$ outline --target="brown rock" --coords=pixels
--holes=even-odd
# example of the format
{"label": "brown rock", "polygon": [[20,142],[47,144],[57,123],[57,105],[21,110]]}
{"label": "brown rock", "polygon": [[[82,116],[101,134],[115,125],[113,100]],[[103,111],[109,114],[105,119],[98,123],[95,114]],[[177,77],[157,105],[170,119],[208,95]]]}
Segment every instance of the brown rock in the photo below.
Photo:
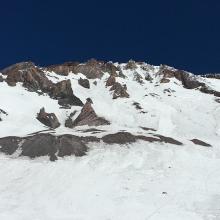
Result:
{"label": "brown rock", "polygon": [[111,123],[105,119],[97,116],[97,115],[91,105],[92,104],[92,100],[88,98],[86,103],[83,107],[80,114],[79,115],[73,122],[71,127],[86,125],[91,126],[109,125]]}
{"label": "brown rock", "polygon": [[2,71],[3,74],[7,75],[6,82],[11,86],[15,86],[17,82],[22,82],[24,87],[32,91],[36,91],[40,90],[44,92],[48,92],[51,88],[53,84],[45,75],[42,70],[34,65],[34,63],[30,62],[22,62],[24,63],[19,63],[11,66],[3,70]]}
{"label": "brown rock", "polygon": [[129,60],[125,67],[126,70],[130,69],[131,70],[135,70],[137,67],[136,63],[134,62],[136,61],[130,60]]}
{"label": "brown rock", "polygon": [[44,108],[43,108],[41,109],[40,110],[40,111],[37,116],[37,118],[40,122],[49,127],[54,129],[60,126],[60,124],[58,120],[58,119],[54,113],[46,113]]}
{"label": "brown rock", "polygon": [[106,82],[106,87],[111,86],[112,86],[116,83],[116,79],[114,75],[110,75],[107,81]]}
{"label": "brown rock", "polygon": [[53,98],[58,99],[58,103],[63,106],[75,105],[78,106],[83,106],[83,104],[81,100],[73,94],[73,91],[71,85],[71,81],[69,80],[64,80],[60,82],[59,81],[56,85],[55,83],[54,85],[50,92],[50,96]]}
{"label": "brown rock", "polygon": [[116,82],[110,89],[110,91],[114,91],[113,95],[113,99],[116,99],[120,97],[123,98],[129,98],[129,94],[127,93],[127,89],[126,85],[123,85],[123,87],[120,83]]}
{"label": "brown rock", "polygon": [[169,83],[170,81],[170,80],[166,78],[162,78],[160,82],[161,83]]}
{"label": "brown rock", "polygon": [[75,73],[75,72],[76,67],[81,63],[77,62],[64,62],[66,63],[55,65],[53,65],[45,68],[45,70],[52,72],[55,72],[57,74],[66,76],[71,72]]}
{"label": "brown rock", "polygon": [[90,84],[88,79],[83,79],[80,77],[79,81],[78,79],[78,84],[85,88],[90,89]]}
{"label": "brown rock", "polygon": [[89,79],[94,79],[98,78],[100,79],[103,75],[102,67],[103,63],[104,62],[100,62],[94,59],[89,60],[87,63],[84,64],[81,64],[77,65],[75,69],[75,73],[81,73],[87,77]]}

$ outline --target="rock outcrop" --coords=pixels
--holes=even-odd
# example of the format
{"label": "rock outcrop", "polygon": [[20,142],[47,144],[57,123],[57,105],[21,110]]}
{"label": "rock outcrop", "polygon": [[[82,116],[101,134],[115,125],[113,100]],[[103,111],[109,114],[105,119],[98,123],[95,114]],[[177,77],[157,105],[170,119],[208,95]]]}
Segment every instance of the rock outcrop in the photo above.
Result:
{"label": "rock outcrop", "polygon": [[113,99],[116,99],[120,97],[121,98],[129,98],[129,94],[127,92],[127,86],[125,85],[122,86],[120,83],[116,82],[110,89],[110,91],[114,91],[113,94]]}
{"label": "rock outcrop", "polygon": [[49,156],[50,160],[53,161],[58,159],[58,157],[71,156],[69,155],[81,156],[85,155],[88,149],[85,143],[83,138],[72,135],[68,135],[54,136],[50,134],[38,134],[22,138],[18,137],[8,137],[0,138],[0,151],[6,154],[11,155],[16,152],[19,148],[21,150],[20,156],[27,156],[31,158],[34,158],[42,156]]}
{"label": "rock outcrop", "polygon": [[77,118],[73,121],[71,123],[71,118],[68,118],[65,124],[69,127],[72,128],[76,126],[80,126],[84,125],[93,126],[108,125],[111,123],[105,119],[101,117],[98,117],[93,108],[92,107],[92,101],[89,97],[87,100],[87,101],[83,107],[80,113]]}
{"label": "rock outcrop", "polygon": [[81,100],[73,94],[73,91],[71,85],[71,81],[69,80],[63,80],[53,85],[53,87],[49,93],[51,97],[58,100],[58,104],[62,105],[67,107],[72,105],[79,106],[83,106],[83,104]]}
{"label": "rock outcrop", "polygon": [[75,72],[76,67],[81,63],[78,62],[64,62],[66,63],[54,65],[46,67],[45,70],[50,72],[54,72],[59,75],[62,75],[67,76],[70,72],[75,73],[76,71]]}
{"label": "rock outcrop", "polygon": [[36,91],[40,90],[43,92],[47,92],[52,88],[53,84],[45,75],[43,71],[39,68],[34,65],[34,63],[30,62],[23,62],[11,66],[3,70],[2,71],[3,74],[7,75],[6,82],[11,86],[15,86],[17,82],[21,82],[25,88],[26,88],[31,91]]}
{"label": "rock outcrop", "polygon": [[83,79],[80,77],[79,81],[78,79],[78,84],[85,88],[90,89],[90,83],[88,79]]}
{"label": "rock outcrop", "polygon": [[45,109],[43,108],[41,108],[39,113],[37,114],[37,118],[40,122],[49,127],[53,129],[55,129],[59,127],[60,125],[59,121],[55,114],[53,113],[49,113],[45,112]]}
{"label": "rock outcrop", "polygon": [[19,63],[11,66],[3,70],[2,71],[3,74],[7,75],[6,82],[11,86],[15,86],[17,82],[21,82],[25,88],[26,88],[30,91],[41,93],[45,93],[49,94],[51,98],[57,99],[59,104],[63,106],[75,105],[82,106],[83,104],[80,99],[75,96],[72,89],[70,80],[64,80],[60,82],[56,83],[54,83],[48,79],[42,69],[35,66],[34,63],[30,62],[22,62],[24,63]]}
{"label": "rock outcrop", "polygon": [[131,60],[129,60],[125,67],[126,70],[133,70],[137,69],[137,66],[135,61]]}
{"label": "rock outcrop", "polygon": [[116,83],[116,79],[114,75],[110,75],[106,82],[106,87],[112,86]]}
{"label": "rock outcrop", "polygon": [[191,140],[194,144],[207,147],[211,147],[211,145],[205,142],[198,139],[193,139]]}

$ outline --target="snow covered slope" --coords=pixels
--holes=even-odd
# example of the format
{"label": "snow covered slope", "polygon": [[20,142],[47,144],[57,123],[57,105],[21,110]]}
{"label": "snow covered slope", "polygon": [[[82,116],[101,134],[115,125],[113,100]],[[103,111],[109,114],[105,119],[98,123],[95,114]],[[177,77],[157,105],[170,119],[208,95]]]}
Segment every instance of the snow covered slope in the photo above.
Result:
{"label": "snow covered slope", "polygon": [[[0,84],[0,114],[0,138],[10,136],[25,137],[36,132],[45,133],[50,133],[56,136],[67,134],[78,136],[86,136],[100,138],[99,142],[88,143],[89,150],[84,157],[66,157],[52,163],[45,157],[41,157],[34,160],[24,157],[19,157],[21,148],[11,155],[0,154],[0,219],[24,220],[28,219],[39,220],[134,220],[198,220],[220,220],[220,106],[218,93],[220,89],[220,80],[215,78],[208,78],[197,76],[165,66],[152,66],[145,63],[137,63],[131,62],[126,64],[111,64],[111,71],[101,70],[101,77],[89,77],[82,68],[88,64],[78,64],[75,71],[71,70],[69,64],[63,69],[58,67],[59,73],[55,71],[57,67],[39,68],[43,73],[54,85],[65,80],[70,80],[72,89],[75,96],[85,103],[87,98],[91,98],[93,108],[98,116],[108,120],[111,125],[66,127],[65,120],[75,111],[74,120],[80,113],[83,107],[73,105],[66,107],[59,105],[56,98],[51,98],[51,92],[29,90],[27,86],[27,81],[17,80],[19,74],[30,70],[22,69],[12,73],[7,69],[2,71],[3,80]],[[155,137],[161,136],[179,141],[182,145],[173,144],[165,141],[159,142],[139,140],[135,142],[123,144],[118,143],[108,144],[101,140],[103,136],[124,131],[136,136]],[[55,113],[61,125],[57,128],[52,130],[36,119],[36,115],[43,106],[47,112]],[[117,68],[115,78],[116,82],[126,86],[129,97],[112,99],[114,91],[106,83],[115,68]],[[90,89],[79,85],[79,78],[89,80]],[[85,70],[87,74],[93,67],[100,75],[100,63]],[[205,143],[211,147],[201,146]],[[60,70],[64,70],[65,74],[61,74]],[[66,67],[68,67],[68,74],[66,74]]]}

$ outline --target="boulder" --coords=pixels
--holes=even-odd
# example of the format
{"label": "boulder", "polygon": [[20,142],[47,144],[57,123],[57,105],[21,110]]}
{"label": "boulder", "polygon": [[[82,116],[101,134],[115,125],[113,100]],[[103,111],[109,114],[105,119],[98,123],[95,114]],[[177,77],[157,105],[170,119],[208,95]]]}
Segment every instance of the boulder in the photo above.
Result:
{"label": "boulder", "polygon": [[[93,108],[92,107],[92,103],[93,103],[91,99],[89,98],[88,97],[87,101],[83,107],[80,113],[76,119],[71,123],[69,120],[68,125],[70,126],[67,126],[72,128],[76,126],[80,126],[84,125],[93,126],[107,125],[111,124],[105,119],[101,117],[98,117]],[[70,121],[70,118],[69,119]],[[67,122],[66,123],[67,125]]]}
{"label": "boulder", "polygon": [[46,113],[44,108],[41,108],[39,113],[37,114],[37,118],[40,122],[49,127],[55,129],[59,127],[60,125],[59,121],[58,120],[58,119],[54,113]]}
{"label": "boulder", "polygon": [[78,79],[78,84],[85,88],[90,89],[90,84],[88,79],[83,79],[80,77],[79,81]]}
{"label": "boulder", "polygon": [[113,94],[113,99],[116,99],[120,97],[123,98],[129,98],[129,94],[127,93],[127,89],[126,85],[123,85],[123,87],[120,83],[116,82],[110,89],[110,91],[114,91]]}

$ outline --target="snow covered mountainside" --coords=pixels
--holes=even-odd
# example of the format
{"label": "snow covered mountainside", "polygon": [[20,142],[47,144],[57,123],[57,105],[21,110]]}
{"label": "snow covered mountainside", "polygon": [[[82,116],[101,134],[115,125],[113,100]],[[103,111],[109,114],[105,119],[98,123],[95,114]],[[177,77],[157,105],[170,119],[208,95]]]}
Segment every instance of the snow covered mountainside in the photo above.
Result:
{"label": "snow covered mountainside", "polygon": [[0,219],[24,220],[28,219],[39,220],[129,220],[174,220],[220,220],[220,78],[218,74],[199,76],[164,65],[154,66],[141,62],[130,61],[123,64],[91,60],[85,63],[70,62],[46,67],[39,67],[31,62],[18,63],[0,71],[0,210]]}

